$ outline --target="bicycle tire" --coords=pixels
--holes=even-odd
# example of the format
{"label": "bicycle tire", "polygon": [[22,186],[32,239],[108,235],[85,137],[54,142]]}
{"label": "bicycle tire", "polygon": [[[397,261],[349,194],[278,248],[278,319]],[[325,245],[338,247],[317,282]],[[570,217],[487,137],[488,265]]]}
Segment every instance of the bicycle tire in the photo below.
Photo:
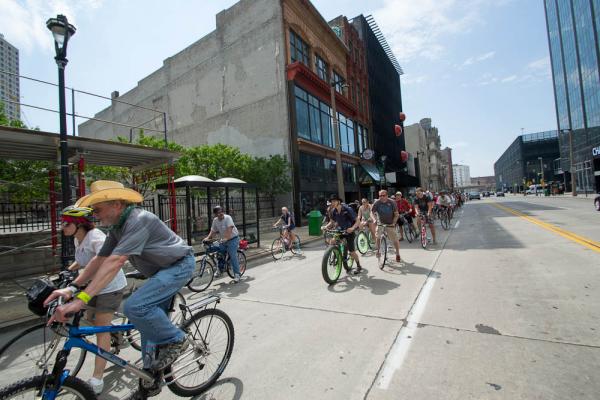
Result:
{"label": "bicycle tire", "polygon": [[271,253],[272,257],[276,260],[278,260],[282,258],[285,252],[285,247],[283,242],[281,238],[277,238],[272,242],[271,249]]}
{"label": "bicycle tire", "polygon": [[413,239],[414,239],[412,230],[409,223],[406,221],[405,220],[403,227],[404,236],[409,243],[412,243]]}
{"label": "bicycle tire", "polygon": [[[194,347],[190,348],[171,365],[165,369],[165,379],[171,392],[179,396],[186,397],[197,396],[209,389],[216,381],[226,368],[232,353],[234,345],[234,326],[229,316],[220,309],[208,308],[195,314],[183,324],[182,329],[188,334],[188,338],[194,342]],[[199,372],[202,377],[200,383],[191,386],[182,379],[191,376],[196,377]],[[221,338],[214,334],[216,324],[219,320],[224,330],[225,337]],[[184,365],[190,364],[197,372],[186,372]],[[209,362],[208,357],[216,356],[214,362]],[[173,371],[179,370],[174,377],[168,375]],[[214,373],[207,370],[214,365]],[[193,361],[196,357],[200,358]]]}
{"label": "bicycle tire", "polygon": [[420,237],[421,241],[421,245],[423,249],[426,249],[427,247],[428,242],[427,237],[427,233],[425,225],[426,222],[424,220],[422,223],[421,229],[421,233]]}
{"label": "bicycle tire", "polygon": [[[55,384],[53,377],[48,375],[44,376],[40,375],[18,381],[0,390],[0,400],[4,400],[22,398],[38,398],[37,393],[45,387],[50,387]],[[63,383],[61,384],[61,388],[57,398],[60,397],[67,392],[74,395],[76,399],[87,400],[96,400],[96,396],[93,392],[90,386],[80,379],[73,376],[67,376]],[[24,396],[28,391],[33,391],[30,395]]]}
{"label": "bicycle tire", "polygon": [[376,241],[371,231],[369,230],[367,234],[368,241],[370,250],[374,250],[376,247]]}
{"label": "bicycle tire", "polygon": [[448,230],[450,227],[450,223],[449,219],[448,214],[443,214],[440,219],[441,225],[444,230]]}
{"label": "bicycle tire", "polygon": [[342,254],[337,246],[330,246],[325,252],[322,261],[322,276],[326,283],[330,284],[335,284],[339,278],[341,274],[342,264]]}
{"label": "bicycle tire", "polygon": [[[183,313],[179,307],[179,304],[186,304],[186,300],[184,296],[179,291],[174,295],[175,299],[172,309],[168,311],[169,313],[169,319],[174,323],[172,324],[178,325],[183,322],[184,318]],[[137,329],[133,329],[125,332],[125,336],[128,341],[133,348],[141,352],[141,337],[140,333]],[[129,320],[127,323],[131,323]]]}
{"label": "bicycle tire", "polygon": [[356,237],[356,247],[360,254],[363,255],[367,253],[369,249],[369,241],[367,236],[364,231],[360,231]]}
{"label": "bicycle tire", "polygon": [[295,234],[296,239],[292,245],[290,249],[292,253],[296,255],[301,254],[301,239],[299,235],[297,234]]}
{"label": "bicycle tire", "polygon": [[190,290],[197,293],[205,290],[209,287],[213,280],[214,276],[214,267],[213,263],[208,256],[204,256],[202,259],[196,262],[196,268],[191,278],[186,285],[188,288]]}
{"label": "bicycle tire", "polygon": [[[237,254],[238,260],[240,273],[240,277],[243,276],[246,270],[246,256],[244,252],[238,249]],[[232,279],[234,278],[234,274],[229,257],[227,260],[227,273]]]}
{"label": "bicycle tire", "polygon": [[[43,372],[44,360],[49,371],[52,370],[55,360],[56,353],[63,348],[63,345],[67,338],[56,333],[44,323],[41,323],[28,328],[21,332],[6,343],[0,350],[0,370],[7,371],[11,370],[11,376],[31,376],[33,367],[34,371],[33,374]],[[86,358],[87,351],[80,348],[73,348],[66,367],[71,370],[71,375],[74,376],[79,372]],[[47,350],[44,358],[44,330],[45,332]],[[0,378],[0,387],[10,383],[4,381],[5,378]]]}
{"label": "bicycle tire", "polygon": [[378,259],[379,269],[383,269],[387,260],[388,246],[387,240],[384,234],[381,238],[380,241],[380,256]]}

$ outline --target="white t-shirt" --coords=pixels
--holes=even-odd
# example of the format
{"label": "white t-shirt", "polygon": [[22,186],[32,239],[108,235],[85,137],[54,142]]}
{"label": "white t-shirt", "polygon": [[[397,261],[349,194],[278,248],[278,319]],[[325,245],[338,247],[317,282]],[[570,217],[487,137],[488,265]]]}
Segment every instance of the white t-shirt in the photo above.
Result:
{"label": "white t-shirt", "polygon": [[[104,243],[106,236],[103,232],[98,229],[91,229],[86,235],[83,241],[80,244],[75,238],[75,260],[83,269],[90,262],[92,258],[98,254]],[[103,289],[98,293],[101,294],[110,293],[122,289],[127,286],[126,276],[121,268],[113,280]]]}
{"label": "white t-shirt", "polygon": [[217,216],[213,220],[211,230],[219,233],[220,236],[223,237],[225,230],[230,227],[233,227],[232,234],[231,238],[238,236],[238,231],[230,215],[225,214],[223,220],[219,220]]}

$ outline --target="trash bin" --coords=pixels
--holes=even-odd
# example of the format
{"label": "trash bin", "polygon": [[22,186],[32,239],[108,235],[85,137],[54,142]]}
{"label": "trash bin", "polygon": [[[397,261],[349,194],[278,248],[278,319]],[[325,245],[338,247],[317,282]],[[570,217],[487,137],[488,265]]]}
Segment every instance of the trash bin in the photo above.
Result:
{"label": "trash bin", "polygon": [[308,226],[309,236],[320,236],[321,234],[321,229],[322,215],[320,211],[316,210],[312,210],[308,215]]}
{"label": "trash bin", "polygon": [[544,195],[546,196],[550,196],[550,191],[547,187],[544,191]]}

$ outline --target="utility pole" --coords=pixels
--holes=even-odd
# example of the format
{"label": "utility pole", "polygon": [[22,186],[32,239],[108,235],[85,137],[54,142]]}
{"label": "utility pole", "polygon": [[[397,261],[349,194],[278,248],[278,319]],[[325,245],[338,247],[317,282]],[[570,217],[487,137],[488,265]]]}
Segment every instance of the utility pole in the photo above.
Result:
{"label": "utility pole", "polygon": [[571,178],[572,192],[572,196],[577,196],[576,179],[576,172],[574,168],[573,157],[573,146],[572,142],[573,130],[569,128],[569,148],[570,166]]}

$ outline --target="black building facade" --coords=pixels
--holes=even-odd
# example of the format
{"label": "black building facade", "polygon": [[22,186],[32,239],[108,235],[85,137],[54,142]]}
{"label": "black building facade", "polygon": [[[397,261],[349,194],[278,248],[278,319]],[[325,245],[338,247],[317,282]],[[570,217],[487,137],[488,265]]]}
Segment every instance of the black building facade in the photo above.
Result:
{"label": "black building facade", "polygon": [[[560,146],[560,170],[566,174],[566,180],[570,181],[569,173],[576,173],[577,192],[600,191],[600,24],[600,0],[544,0],[555,97]],[[570,171],[570,152],[572,147],[574,171]]]}
{"label": "black building facade", "polygon": [[[370,97],[369,96],[374,149],[377,162],[384,167],[386,172],[396,173],[396,183],[387,185],[398,187],[416,186],[416,178],[408,175],[407,164],[401,160],[401,151],[405,151],[405,144],[404,135],[396,136],[394,129],[395,125],[403,126],[400,120],[400,112],[403,112],[400,76],[403,72],[385,41],[372,17],[360,15],[353,19],[352,23],[356,28],[366,48],[367,63]],[[382,156],[385,156],[385,162],[382,164]]]}
{"label": "black building facade", "polygon": [[555,161],[560,158],[558,135],[558,131],[547,131],[518,136],[494,164],[494,168],[496,184],[496,190],[519,192],[526,190],[530,184],[540,184],[542,178],[545,183],[554,182],[563,182],[564,177],[555,166]]}

